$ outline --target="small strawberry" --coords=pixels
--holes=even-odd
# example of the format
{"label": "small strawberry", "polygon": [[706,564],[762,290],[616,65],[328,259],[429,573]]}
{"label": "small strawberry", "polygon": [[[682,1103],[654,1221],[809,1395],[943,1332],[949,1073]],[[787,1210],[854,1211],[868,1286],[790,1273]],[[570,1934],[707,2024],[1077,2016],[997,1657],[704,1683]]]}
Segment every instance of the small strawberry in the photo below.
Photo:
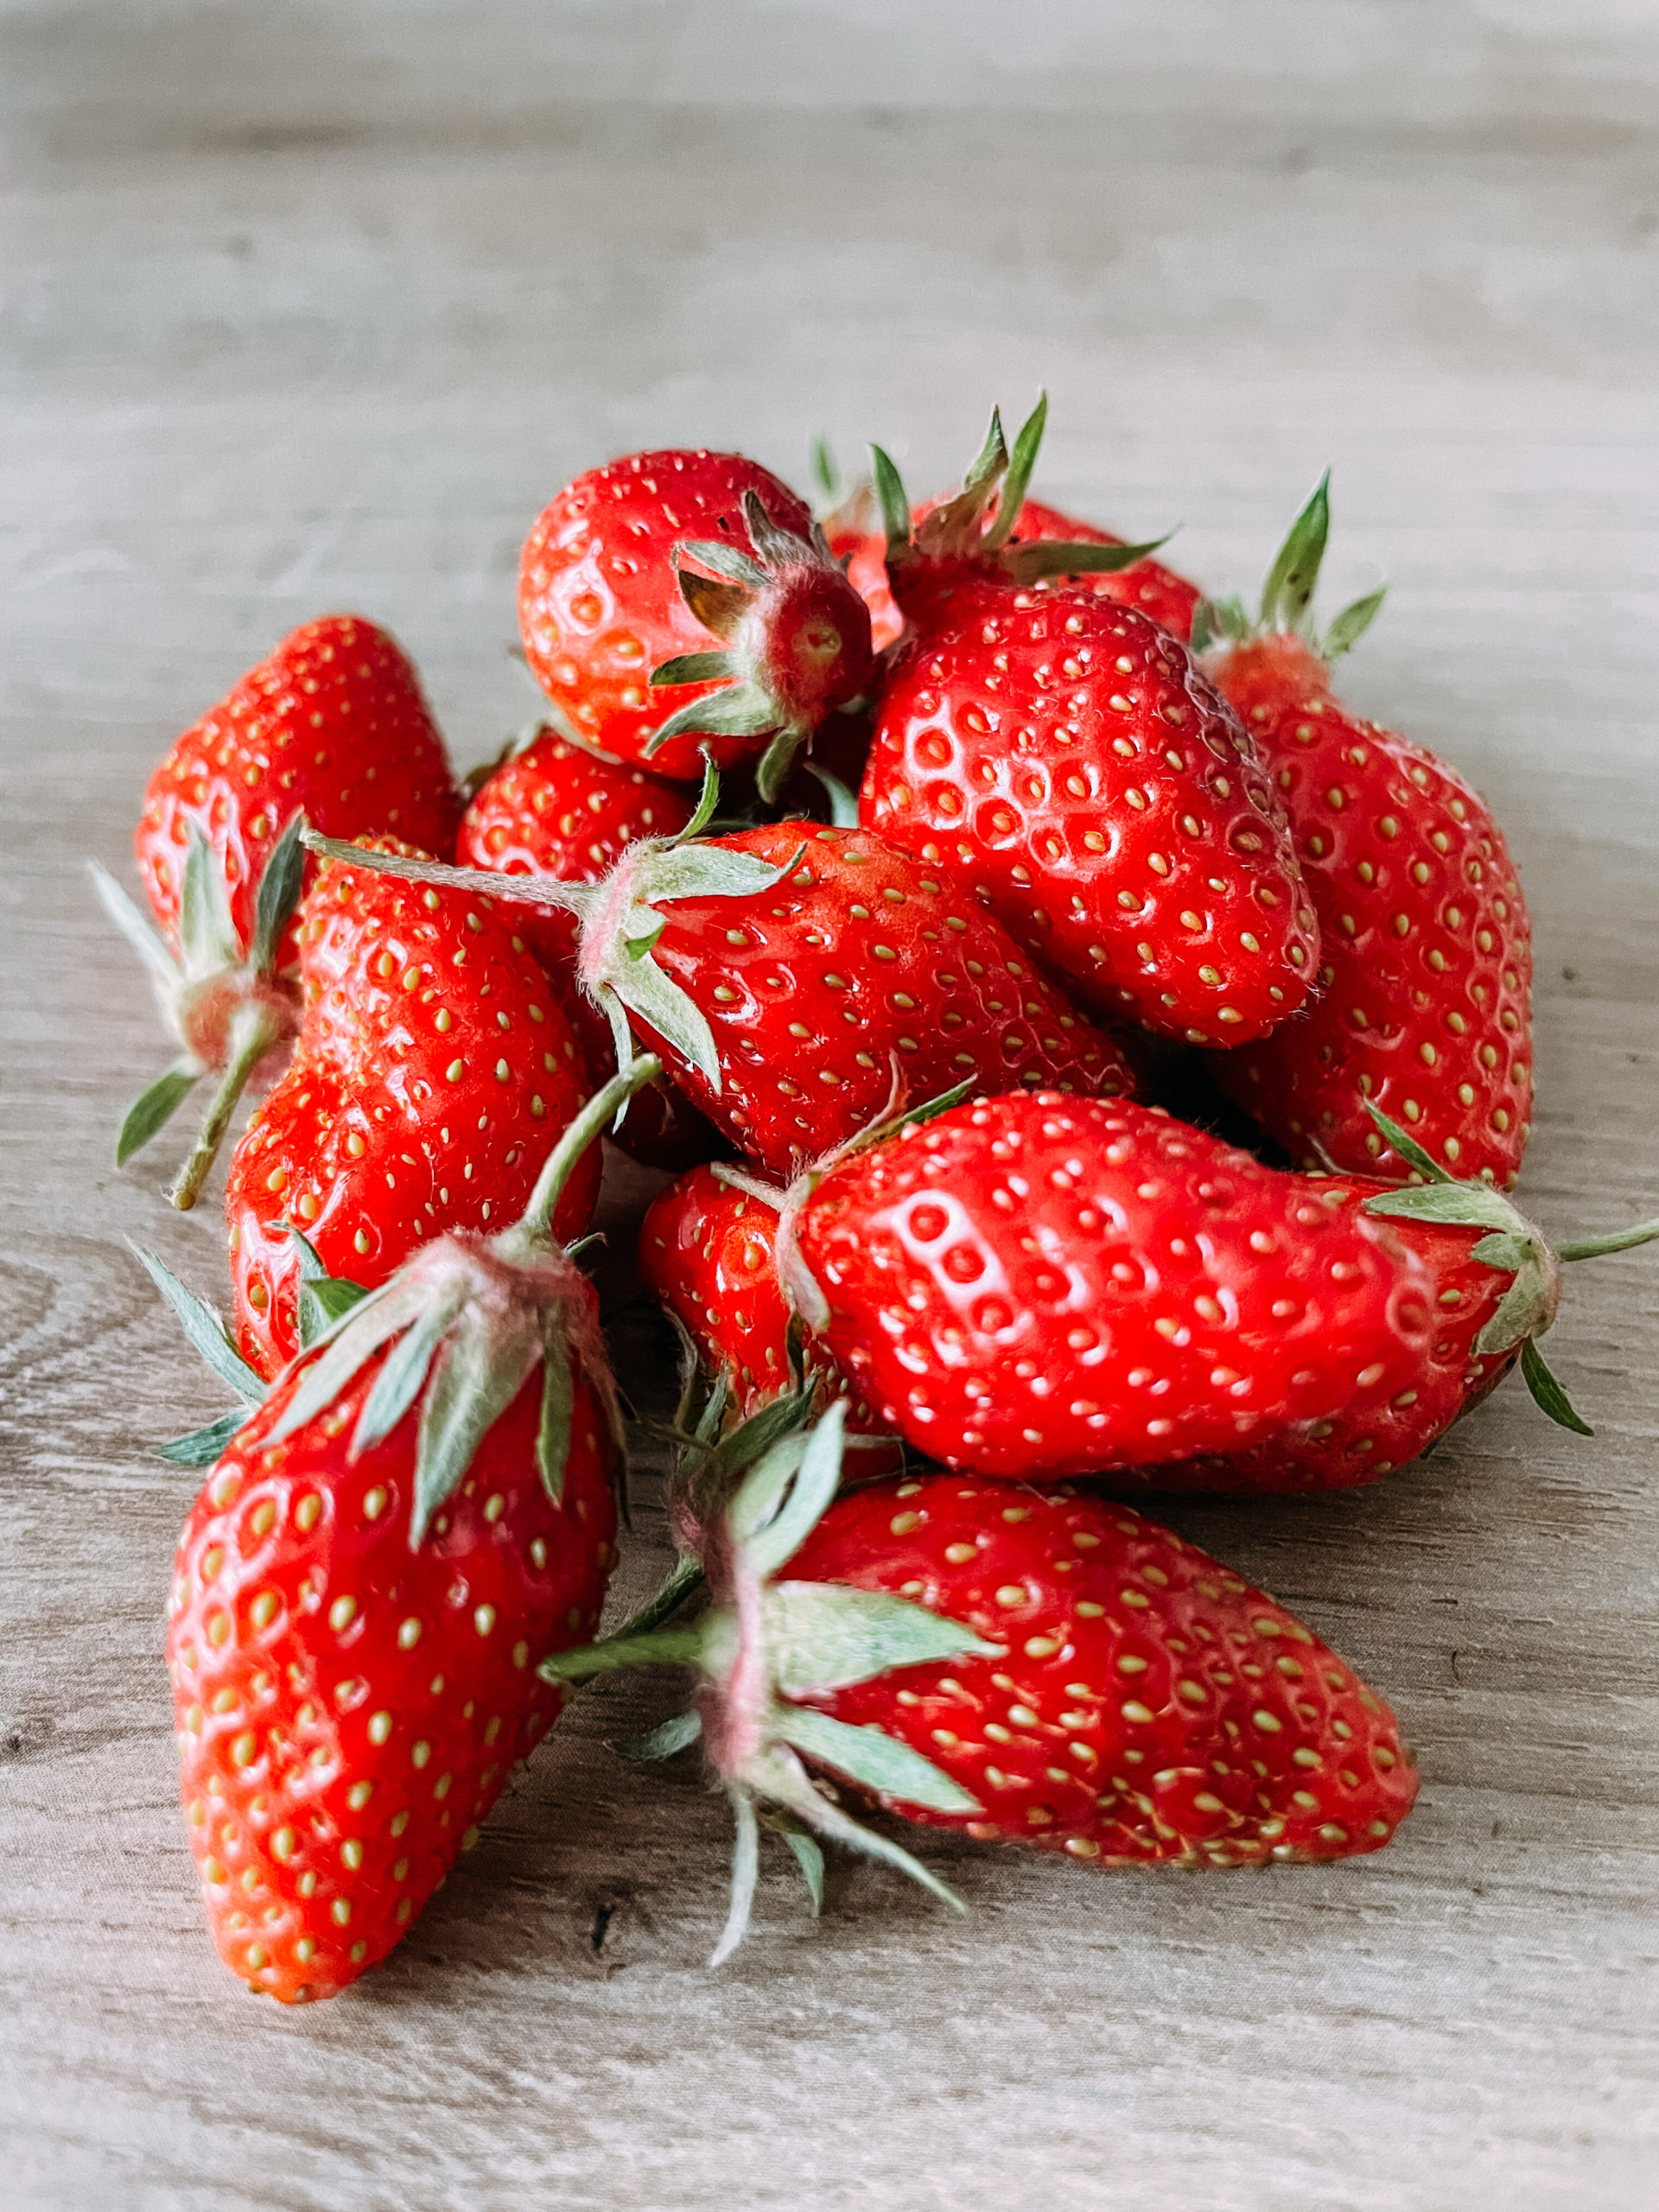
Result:
{"label": "small strawberry", "polygon": [[1568,1242],[1552,1251],[1540,1232],[1508,1200],[1481,1182],[1453,1183],[1403,1130],[1374,1109],[1373,1119],[1402,1164],[1421,1178],[1426,1187],[1405,1191],[1378,1179],[1308,1176],[1306,1185],[1325,1200],[1388,1218],[1429,1271],[1436,1326],[1413,1384],[1381,1406],[1370,1400],[1285,1430],[1244,1451],[1147,1470],[1147,1485],[1162,1491],[1215,1491],[1268,1494],[1347,1487],[1376,1481],[1426,1451],[1461,1416],[1484,1400],[1517,1362],[1535,1402],[1557,1423],[1580,1434],[1592,1434],[1546,1363],[1536,1340],[1553,1323],[1560,1297],[1559,1264],[1625,1250],[1659,1238],[1659,1221],[1636,1224],[1610,1235]]}
{"label": "small strawberry", "polygon": [[[715,1374],[729,1376],[738,1413],[746,1419],[798,1388],[790,1340],[791,1314],[775,1270],[776,1215],[771,1207],[722,1181],[705,1164],[680,1177],[661,1192],[644,1216],[637,1247],[639,1277],[683,1329],[704,1364]],[[866,1409],[854,1403],[849,1413],[849,1430],[856,1436],[886,1433]],[[898,1463],[894,1454],[860,1454],[859,1471],[874,1474]]]}
{"label": "small strawberry", "polygon": [[777,789],[797,748],[826,712],[857,696],[872,677],[868,616],[804,504],[772,474],[740,455],[674,450],[635,454],[579,476],[554,498],[529,535],[521,562],[519,607],[522,639],[531,670],[580,737],[624,760],[649,760],[661,775],[694,779],[702,775],[705,745],[721,768],[755,758],[763,796]]}
{"label": "small strawberry", "polygon": [[1012,933],[1097,1008],[1189,1041],[1217,1044],[1262,1036],[1302,1005],[1317,971],[1319,934],[1283,819],[1248,735],[1179,642],[1146,615],[1078,590],[988,594],[979,611],[905,649],[882,697],[860,804],[861,817],[886,840],[970,882]]}
{"label": "small strawberry", "polygon": [[[293,632],[197,723],[177,739],[149,781],[134,849],[151,907],[170,941],[177,938],[192,828],[206,838],[218,865],[237,942],[245,949],[254,942],[257,892],[279,837],[297,812],[323,833],[346,839],[384,831],[447,859],[451,853],[459,806],[442,739],[410,663],[391,635],[357,616],[326,616]],[[283,966],[295,957],[291,938],[283,946]]]}
{"label": "small strawberry", "polygon": [[627,1089],[621,1078],[565,1132],[518,1224],[493,1237],[447,1236],[350,1310],[329,1338],[289,1370],[227,1446],[185,1521],[167,1639],[182,1763],[182,1803],[210,1924],[225,1963],[253,1989],[290,2003],[334,1994],[391,1950],[560,1707],[533,1664],[546,1651],[593,1633],[614,1557],[615,1411],[592,1287],[549,1234],[555,1194]]}
{"label": "small strawberry", "polygon": [[277,968],[301,885],[304,854],[299,840],[303,817],[295,814],[275,844],[260,881],[251,938],[245,957],[230,913],[219,865],[200,828],[191,823],[175,951],[156,933],[108,872],[93,864],[93,883],[106,912],[147,964],[162,1014],[182,1053],[130,1107],[118,1137],[115,1159],[118,1166],[160,1131],[205,1073],[219,1077],[194,1146],[168,1195],[181,1210],[194,1206],[247,1082],[285,1049],[300,1027],[299,994]]}
{"label": "small strawberry", "polygon": [[1321,639],[1312,628],[1311,605],[1329,524],[1326,480],[1322,480],[1270,569],[1255,629],[1234,602],[1205,617],[1231,640],[1215,664],[1216,681],[1238,710],[1276,787],[1322,931],[1322,991],[1298,1020],[1215,1063],[1223,1088],[1296,1159],[1402,1179],[1406,1171],[1364,1111],[1368,1101],[1382,1107],[1452,1172],[1513,1185],[1529,1135],[1531,1096],[1530,920],[1505,841],[1481,796],[1428,749],[1350,714],[1330,689],[1330,663],[1357,639],[1382,601],[1379,590],[1341,613]]}
{"label": "small strawberry", "polygon": [[[565,905],[583,920],[579,969],[583,986],[609,1015],[621,1060],[631,1052],[630,1026],[669,1062],[676,1084],[744,1154],[779,1174],[848,1141],[890,1105],[896,1068],[910,1096],[927,1099],[966,1081],[995,1090],[1054,1084],[1096,1094],[1124,1087],[1125,1066],[1118,1049],[1034,972],[994,919],[945,879],[861,830],[783,822],[695,842],[637,842],[603,882],[591,887],[517,874],[499,878],[499,896]],[[378,855],[367,864],[431,882],[474,887],[477,875]]]}
{"label": "small strawberry", "polygon": [[[525,747],[501,763],[478,788],[462,820],[455,849],[461,864],[508,874],[541,873],[576,882],[594,882],[607,875],[639,838],[678,836],[690,825],[697,802],[685,788],[631,766],[604,760],[543,728]],[[722,1143],[696,1109],[664,1079],[635,1095],[613,1137],[625,1150],[647,1164],[677,1170],[719,1154]],[[517,926],[547,972],[590,1066],[602,1066],[610,1055],[611,1031],[603,1015],[582,991],[576,976],[577,920],[562,907],[517,908]]]}
{"label": "small strawberry", "polygon": [[[714,1962],[729,1955],[746,1928],[758,1859],[757,1799],[782,1808],[786,1834],[817,1891],[816,1832],[899,1866],[953,1904],[959,1901],[897,1845],[852,1821],[838,1802],[843,1787],[925,1825],[1065,1853],[1084,1865],[1220,1867],[1345,1858],[1382,1848],[1413,1806],[1417,1775],[1386,1705],[1286,1609],[1173,1533],[1071,1486],[1046,1496],[988,1489],[947,1474],[876,1483],[837,1497],[841,1408],[834,1408],[807,1443],[791,1436],[760,1461],[702,1546],[715,1606],[696,1624],[553,1655],[543,1668],[550,1680],[582,1680],[613,1665],[664,1657],[702,1669],[701,1732],[739,1819],[732,1910]],[[665,1753],[700,1732],[695,1716],[639,1749]]]}
{"label": "small strawberry", "polygon": [[[408,853],[392,839],[340,848],[343,859],[322,869],[301,909],[303,1024],[291,1065],[251,1117],[232,1159],[226,1192],[238,1340],[252,1364],[271,1375],[297,1351],[301,1256],[289,1224],[301,1228],[331,1274],[380,1284],[421,1244],[448,1230],[480,1230],[514,1216],[527,1200],[547,1139],[570,1120],[588,1086],[582,1055],[545,975],[474,880],[467,893],[416,887],[372,872],[366,853]],[[556,1230],[566,1242],[586,1229],[597,1194],[601,1164],[597,1146],[564,1185]]]}

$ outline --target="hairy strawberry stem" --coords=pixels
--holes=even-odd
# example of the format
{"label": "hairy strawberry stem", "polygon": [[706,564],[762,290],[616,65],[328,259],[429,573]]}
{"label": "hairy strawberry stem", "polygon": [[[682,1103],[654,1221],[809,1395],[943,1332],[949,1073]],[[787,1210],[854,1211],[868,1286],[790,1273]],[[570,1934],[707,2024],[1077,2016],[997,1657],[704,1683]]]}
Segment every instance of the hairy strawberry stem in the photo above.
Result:
{"label": "hairy strawberry stem", "polygon": [[253,1002],[239,1007],[232,1020],[230,1059],[216,1086],[190,1152],[168,1195],[171,1205],[182,1211],[193,1208],[218,1154],[246,1084],[261,1060],[282,1041],[288,1030],[267,1007]]}

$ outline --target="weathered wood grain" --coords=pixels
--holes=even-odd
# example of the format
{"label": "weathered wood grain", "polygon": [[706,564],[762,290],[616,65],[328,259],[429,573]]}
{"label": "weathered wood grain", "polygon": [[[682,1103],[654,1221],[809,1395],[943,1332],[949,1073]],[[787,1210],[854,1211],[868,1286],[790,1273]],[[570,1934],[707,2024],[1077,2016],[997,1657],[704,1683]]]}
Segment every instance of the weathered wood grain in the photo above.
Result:
{"label": "weathered wood grain", "polygon": [[[180,1220],[107,1157],[118,1105],[162,1057],[151,1014],[79,872],[88,853],[120,868],[142,775],[166,739],[294,621],[346,604],[391,622],[419,658],[460,757],[478,757],[522,717],[507,642],[516,548],[539,501],[575,467],[641,442],[740,443],[798,475],[810,432],[892,441],[919,485],[949,475],[992,399],[1052,391],[1051,492],[1139,533],[1185,519],[1181,563],[1220,587],[1249,582],[1319,466],[1336,463],[1335,585],[1396,580],[1351,689],[1472,772],[1510,826],[1540,926],[1539,1122],[1524,1187],[1556,1231],[1659,1213],[1659,423],[1653,398],[1659,258],[1653,20],[1612,0],[1243,0],[1034,9],[798,0],[550,6],[41,0],[0,11],[3,868],[0,1598],[0,2199],[53,2212],[841,2207],[1172,2203],[1293,2212],[1626,2212],[1656,2201],[1659,1268],[1639,1253],[1577,1272],[1552,1354],[1600,1433],[1574,1442],[1507,1389],[1430,1459],[1370,1494],[1309,1504],[1184,1506],[1172,1519],[1282,1595],[1392,1695],[1422,1758],[1423,1802],[1395,1847],[1357,1866],[1243,1878],[1105,1878],[944,1841],[928,1849],[976,1908],[960,1927],[875,1869],[840,1866],[820,1927],[770,1866],[751,1946],[717,1976],[701,1966],[721,1915],[727,1817],[702,1788],[624,1770],[604,1742],[661,1708],[666,1685],[606,1684],[586,1695],[386,1970],[339,2002],[292,2017],[245,2001],[211,1956],[177,1826],[159,1616],[188,1480],[145,1456],[151,1439],[219,1408],[121,1246],[141,1236],[203,1286],[223,1279],[213,1211]],[[647,1484],[626,1580],[642,1589],[663,1546]],[[632,1373],[661,1363],[647,1315],[627,1313]]]}

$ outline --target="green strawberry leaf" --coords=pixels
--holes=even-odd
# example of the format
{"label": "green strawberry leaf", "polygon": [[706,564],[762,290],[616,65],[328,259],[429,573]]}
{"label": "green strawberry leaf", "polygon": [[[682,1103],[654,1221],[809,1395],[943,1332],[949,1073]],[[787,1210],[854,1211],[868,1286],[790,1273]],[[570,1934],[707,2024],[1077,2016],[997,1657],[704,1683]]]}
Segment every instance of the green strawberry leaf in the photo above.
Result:
{"label": "green strawberry leaf", "polygon": [[697,837],[713,817],[718,804],[720,791],[720,778],[711,751],[705,747],[702,754],[704,764],[703,779],[697,804],[689,822],[670,842],[674,846],[682,845]]}
{"label": "green strawberry leaf", "polygon": [[323,1339],[335,1325],[368,1294],[364,1287],[346,1279],[322,1278],[301,1281],[297,1300],[297,1316],[301,1348],[308,1350]]}
{"label": "green strawberry leaf", "polygon": [[169,1001],[180,978],[180,966],[171,950],[107,870],[95,861],[89,865],[95,891],[107,916],[151,972],[153,981],[164,1001]]}
{"label": "green strawberry leaf", "polygon": [[753,1572],[763,1580],[793,1556],[823,1513],[839,1484],[848,1402],[838,1398],[806,1436],[792,1484],[771,1521],[748,1535],[745,1548]]}
{"label": "green strawberry leaf", "polygon": [[1522,1343],[1521,1364],[1522,1377],[1534,1399],[1545,1414],[1561,1427],[1583,1436],[1592,1436],[1595,1433],[1577,1413],[1533,1339],[1528,1338]]}
{"label": "green strawberry leaf", "polygon": [[824,1764],[882,1796],[948,1814],[974,1814],[984,1810],[978,1802],[950,1777],[908,1745],[871,1727],[852,1726],[810,1707],[779,1704],[772,1717],[772,1732],[809,1758]]}
{"label": "green strawberry leaf", "polygon": [[714,681],[729,681],[740,674],[739,663],[727,652],[705,651],[682,654],[659,664],[652,670],[649,680],[651,687],[660,688]]}
{"label": "green strawberry leaf", "polygon": [[232,920],[220,864],[198,825],[191,823],[181,901],[179,930],[184,969],[196,979],[239,963],[242,950]]}
{"label": "green strawberry leaf", "polygon": [[[1046,392],[1041,392],[1033,411],[1019,430],[1007,459],[998,496],[998,510],[983,539],[987,550],[995,550],[1006,543],[1014,530],[1027,493],[1046,428],[1048,405]],[[971,478],[966,488],[978,488]]]}
{"label": "green strawberry leaf", "polygon": [[246,1405],[259,1405],[266,1396],[268,1386],[237,1351],[219,1315],[190,1291],[156,1255],[134,1244],[130,1248],[175,1313],[188,1340],[207,1364]]}
{"label": "green strawberry leaf", "polygon": [[1171,530],[1155,540],[1122,545],[1103,545],[1093,543],[1038,540],[1014,546],[1004,556],[1004,567],[1015,582],[1024,586],[1049,576],[1118,573],[1158,552],[1176,532]]}
{"label": "green strawberry leaf", "polygon": [[724,689],[689,702],[664,721],[652,735],[643,750],[648,760],[673,737],[690,734],[742,737],[760,736],[778,728],[780,717],[777,705],[753,683],[733,683]]}
{"label": "green strawberry leaf", "polygon": [[772,582],[766,569],[738,547],[725,541],[701,540],[682,542],[674,547],[674,557],[677,564],[690,557],[728,582],[753,590],[764,588]]}
{"label": "green strawberry leaf", "polygon": [[202,1469],[216,1464],[237,1433],[251,1416],[246,1409],[238,1408],[206,1426],[158,1447],[155,1456],[171,1464],[192,1469]]}
{"label": "green strawberry leaf", "polygon": [[702,1727],[701,1715],[694,1710],[675,1715],[638,1735],[613,1743],[610,1748],[635,1764],[663,1761],[676,1755],[702,1738]]}
{"label": "green strawberry leaf", "polygon": [[129,1109],[118,1135],[114,1158],[118,1168],[153,1139],[172,1117],[204,1071],[192,1058],[175,1063],[143,1091]]}
{"label": "green strawberry leaf", "polygon": [[1452,1185],[1455,1179],[1399,1124],[1368,1098],[1363,1102],[1371,1120],[1399,1158],[1418,1171],[1432,1184]]}
{"label": "green strawberry leaf", "polygon": [[826,436],[820,435],[812,440],[810,450],[810,468],[813,480],[826,507],[832,509],[839,503],[841,480],[839,469],[830,443]]}
{"label": "green strawberry leaf", "polygon": [[353,1456],[359,1456],[383,1440],[412,1407],[423,1385],[439,1344],[461,1309],[462,1297],[459,1293],[448,1299],[435,1299],[391,1350],[360,1410],[353,1439]]}
{"label": "green strawberry leaf", "polygon": [[963,1625],[890,1593],[824,1583],[783,1581],[765,1591],[763,1615],[768,1656],[778,1689],[788,1698],[862,1681],[896,1668],[969,1656],[991,1657],[1002,1656],[1007,1647],[987,1643]]}
{"label": "green strawberry leaf", "polygon": [[248,964],[259,975],[273,971],[281,941],[299,898],[303,878],[304,852],[302,839],[304,824],[303,812],[298,810],[288,821],[269,856],[257,892],[255,925]]}
{"label": "green strawberry leaf", "polygon": [[[676,574],[682,597],[696,620],[726,644],[731,644],[755,597],[753,591],[742,585],[716,582],[691,569],[679,568]],[[737,673],[737,663],[733,662],[730,673]]]}
{"label": "green strawberry leaf", "polygon": [[822,1849],[805,1825],[791,1814],[776,1809],[761,1812],[760,1818],[766,1827],[781,1835],[797,1860],[807,1885],[815,1919],[821,1916],[824,1888],[824,1859]]}
{"label": "green strawberry leaf", "polygon": [[543,1331],[542,1397],[537,1441],[537,1468],[548,1497],[556,1506],[561,1503],[570,1445],[575,1396],[575,1380],[569,1344],[556,1314],[550,1314]]}
{"label": "green strawberry leaf", "polygon": [[464,1313],[458,1325],[442,1345],[433,1363],[422,1405],[410,1518],[410,1549],[417,1548],[434,1514],[457,1490],[484,1436],[511,1404],[542,1354],[539,1336],[524,1333],[503,1338],[480,1317]]}
{"label": "green strawberry leaf", "polygon": [[1372,624],[1386,599],[1389,588],[1385,585],[1351,603],[1336,616],[1325,632],[1321,649],[1322,657],[1328,664],[1349,652]]}
{"label": "green strawberry leaf", "polygon": [[890,563],[899,560],[911,545],[910,505],[901,477],[893,461],[880,445],[871,445],[874,485],[886,535],[886,556]]}
{"label": "green strawberry leaf", "polygon": [[711,1968],[722,1965],[740,1944],[748,1926],[758,1877],[759,1853],[758,1821],[753,1796],[747,1789],[735,1784],[728,1789],[735,1825],[728,1915],[720,1939],[708,1963]]}
{"label": "green strawberry leaf", "polygon": [[1268,571],[1263,585],[1261,608],[1262,629],[1299,631],[1315,591],[1329,532],[1328,467],[1291,526]]}

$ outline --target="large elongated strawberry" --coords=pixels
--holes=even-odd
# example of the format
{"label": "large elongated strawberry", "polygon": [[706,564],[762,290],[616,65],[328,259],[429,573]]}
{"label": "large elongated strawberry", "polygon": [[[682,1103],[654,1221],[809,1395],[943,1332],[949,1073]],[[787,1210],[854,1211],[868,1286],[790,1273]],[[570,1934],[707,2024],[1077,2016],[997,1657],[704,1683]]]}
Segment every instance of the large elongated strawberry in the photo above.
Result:
{"label": "large elongated strawberry", "polygon": [[1233,603],[1211,614],[1230,642],[1215,662],[1216,679],[1249,728],[1292,826],[1299,859],[1322,927],[1321,991],[1300,1020],[1215,1065],[1224,1088],[1294,1157],[1402,1178],[1408,1171],[1366,1115],[1367,1101],[1379,1105],[1452,1173],[1513,1184],[1525,1147],[1532,1111],[1530,920],[1506,842],[1480,794],[1427,748],[1351,714],[1331,689],[1330,664],[1368,625],[1383,595],[1376,592],[1340,613],[1322,638],[1312,626],[1312,601],[1329,525],[1326,486],[1322,480],[1269,571],[1256,626]]}
{"label": "large elongated strawberry", "polygon": [[1167,1034],[1217,1045],[1263,1036],[1304,1003],[1317,972],[1319,934],[1283,817],[1243,728],[1175,639],[1144,614],[1077,590],[1001,594],[905,651],[882,698],[860,803],[861,817],[887,840],[969,882],[1014,936],[1096,1007]]}
{"label": "large elongated strawberry", "polygon": [[697,779],[706,747],[721,767],[755,759],[764,795],[777,789],[797,748],[826,712],[859,695],[872,674],[869,618],[804,505],[772,473],[741,456],[683,449],[638,454],[580,475],[555,497],[531,531],[521,560],[519,605],[522,639],[531,670],[581,737],[624,760],[648,760],[661,775]]}
{"label": "large elongated strawberry", "polygon": [[[679,836],[691,825],[697,801],[686,788],[630,766],[602,759],[544,728],[527,747],[502,763],[476,791],[462,820],[455,852],[461,864],[509,874],[541,873],[578,883],[603,879],[638,839]],[[664,1079],[636,1094],[613,1136],[633,1156],[655,1166],[679,1169],[715,1155],[723,1147],[702,1115]],[[610,1027],[577,979],[578,923],[575,915],[560,907],[517,908],[517,926],[546,969],[591,1066],[603,1066],[610,1054]]]}
{"label": "large elongated strawberry", "polygon": [[[862,1827],[810,1780],[813,1770],[918,1822],[1066,1854],[1083,1865],[1220,1867],[1356,1856],[1385,1846],[1414,1803],[1417,1776],[1387,1706],[1326,1646],[1276,1602],[1171,1532],[1070,1486],[1044,1497],[965,1483],[958,1474],[881,1481],[836,1498],[840,1419],[834,1408],[804,1448],[791,1438],[762,1460],[702,1544],[715,1605],[698,1623],[554,1656],[545,1672],[561,1681],[657,1656],[691,1661],[703,1672],[701,1732],[739,1818],[732,1907],[716,1962],[742,1937],[755,1878],[758,1801],[781,1808],[810,1878],[817,1872],[800,1827],[898,1863],[953,1903],[952,1894],[889,1840]],[[659,1731],[656,1750],[677,1748],[697,1732],[696,1722]]]}
{"label": "large elongated strawberry", "polygon": [[443,744],[410,662],[391,635],[359,617],[332,614],[296,629],[198,722],[177,739],[149,781],[134,849],[151,907],[169,939],[176,939],[192,829],[205,838],[218,866],[236,938],[245,950],[255,938],[257,891],[279,837],[297,812],[326,834],[345,839],[385,832],[447,859],[451,852],[460,808]]}
{"label": "large elongated strawberry", "polygon": [[[516,1217],[527,1200],[549,1139],[570,1120],[588,1085],[582,1055],[545,974],[476,882],[461,893],[373,874],[367,849],[350,845],[320,874],[302,909],[302,1027],[290,1067],[253,1115],[232,1160],[226,1190],[238,1338],[248,1359],[271,1375],[299,1348],[297,1304],[302,1260],[289,1224],[302,1230],[330,1274],[372,1286],[382,1281],[421,1244],[448,1230],[482,1230]],[[556,1230],[566,1241],[585,1230],[596,1198],[601,1165],[597,1146],[563,1185]],[[407,852],[394,841],[378,840],[373,852]]]}
{"label": "large elongated strawberry", "polygon": [[[782,822],[697,842],[635,844],[604,882],[591,887],[517,874],[499,879],[499,896],[566,905],[583,919],[580,971],[584,986],[611,1017],[620,1057],[631,1051],[630,1031],[667,1060],[677,1083],[741,1151],[777,1173],[848,1141],[889,1107],[897,1077],[911,1100],[931,1098],[968,1080],[994,1090],[1052,1084],[1097,1094],[1127,1087],[1127,1068],[1119,1050],[1035,971],[997,924],[940,870],[917,863],[866,831]],[[472,887],[475,876],[381,855],[371,863],[427,880]]]}
{"label": "large elongated strawberry", "polygon": [[289,1370],[223,1453],[187,1519],[179,1549],[167,1646],[181,1746],[183,1808],[210,1924],[225,1963],[253,1989],[290,2003],[334,1994],[391,1950],[561,1704],[535,1670],[546,1651],[593,1633],[614,1555],[615,1413],[592,1288],[548,1233],[556,1190],[627,1090],[625,1077],[572,1125],[547,1163],[523,1219],[492,1238],[452,1235],[426,1247],[400,1274],[353,1307],[329,1338]]}

